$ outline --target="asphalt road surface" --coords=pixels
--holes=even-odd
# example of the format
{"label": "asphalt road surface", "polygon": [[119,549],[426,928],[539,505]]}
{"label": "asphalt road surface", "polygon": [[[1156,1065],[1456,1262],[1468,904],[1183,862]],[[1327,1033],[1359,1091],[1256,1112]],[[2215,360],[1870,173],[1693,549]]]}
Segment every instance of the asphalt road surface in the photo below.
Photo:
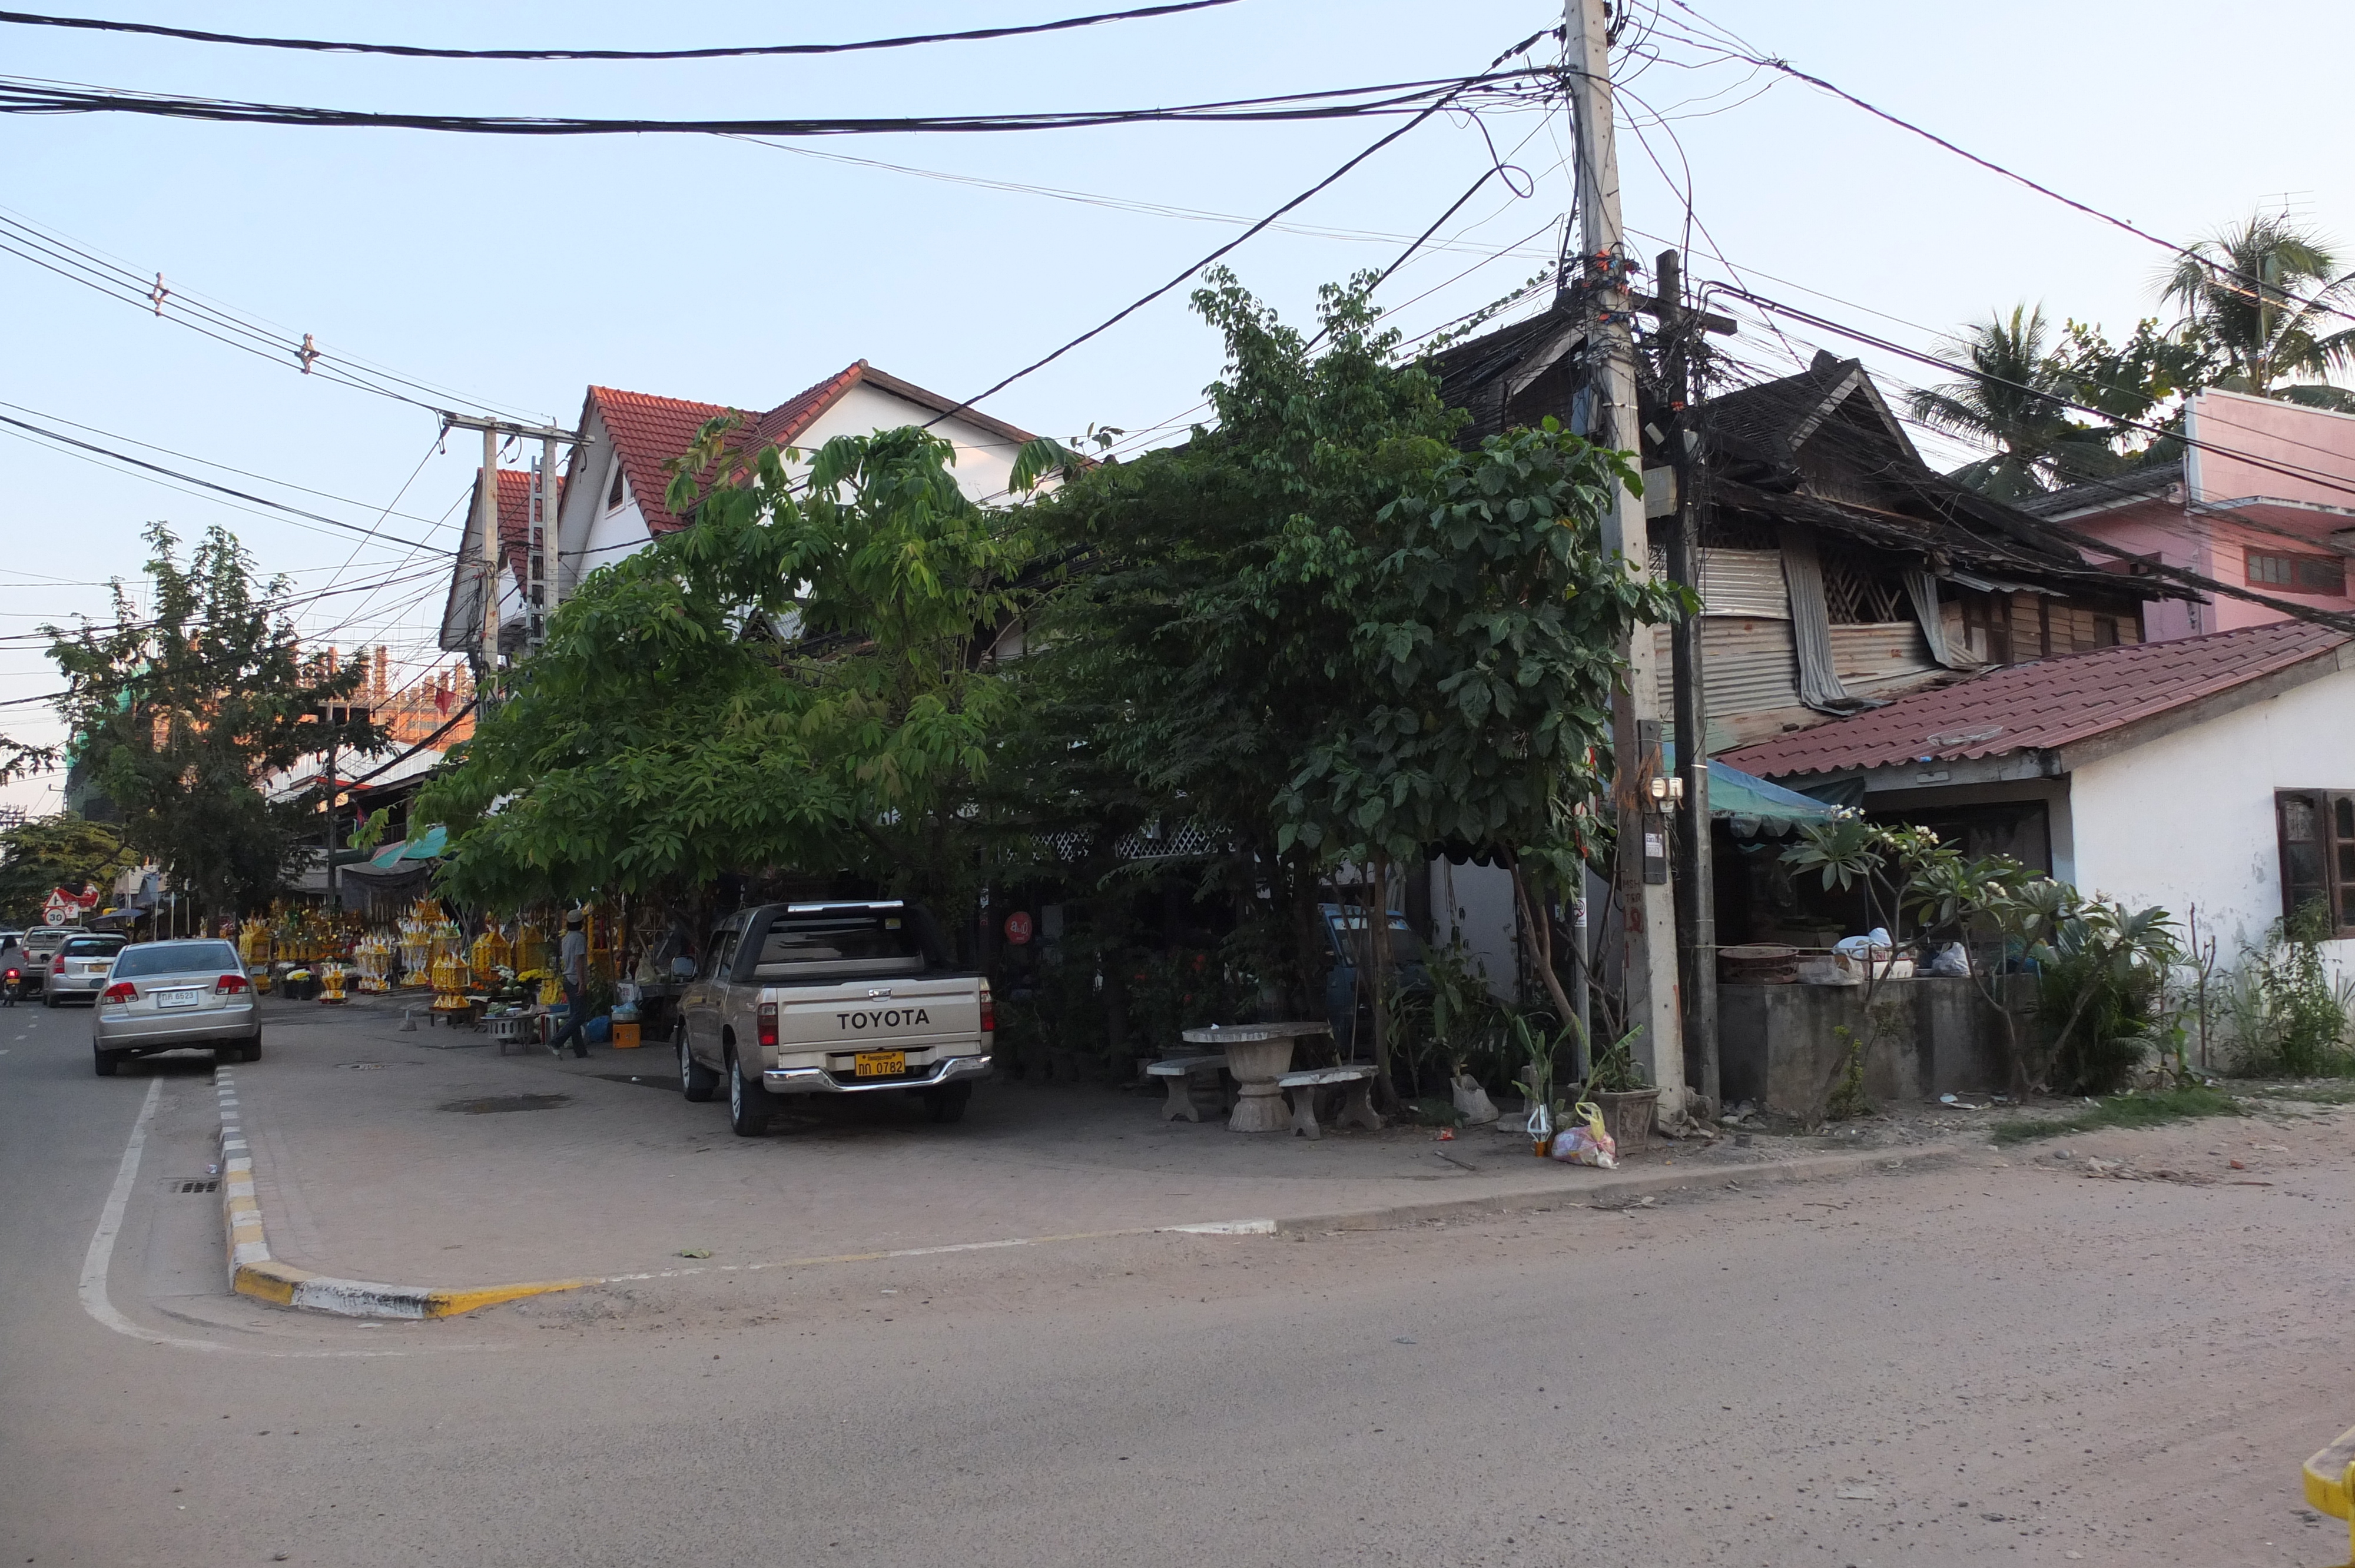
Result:
{"label": "asphalt road surface", "polygon": [[2045,1147],[1919,1173],[1311,1238],[1152,1236],[694,1279],[535,1299],[455,1322],[369,1325],[265,1309],[224,1294],[217,1197],[177,1190],[210,1162],[210,1073],[195,1061],[91,1075],[85,1012],[0,1012],[0,1164],[11,1192],[0,1243],[0,1563],[352,1565],[1121,1564],[2324,1564],[2345,1555],[2344,1526],[2303,1513],[2298,1463],[2355,1418],[2345,1320],[2354,1292],[2355,1112],[2322,1109],[2070,1144],[2181,1167],[2186,1181],[2093,1180]]}

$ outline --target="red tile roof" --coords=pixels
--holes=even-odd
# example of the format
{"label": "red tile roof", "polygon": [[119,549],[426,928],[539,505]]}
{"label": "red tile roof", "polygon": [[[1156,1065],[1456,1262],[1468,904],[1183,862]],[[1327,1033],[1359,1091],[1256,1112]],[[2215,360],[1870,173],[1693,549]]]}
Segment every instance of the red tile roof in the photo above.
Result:
{"label": "red tile roof", "polygon": [[[528,539],[530,478],[529,471],[501,469],[498,473],[498,530],[503,561],[520,578],[525,571]],[[468,515],[470,527],[477,502],[471,502]],[[559,475],[558,500],[559,505],[565,479]],[[476,494],[479,498],[479,474],[476,481]]]}
{"label": "red tile roof", "polygon": [[[745,412],[733,406],[675,399],[591,386],[589,397],[613,438],[632,493],[652,533],[666,533],[683,525],[664,503],[670,480],[669,464],[688,449],[702,425],[712,418]],[[827,409],[862,381],[922,407],[946,413],[959,409],[953,401],[877,369],[861,359],[765,412],[750,417],[749,447],[793,444]],[[1028,433],[978,411],[962,410],[958,418],[1018,445],[1032,439]]]}
{"label": "red tile roof", "polygon": [[1922,761],[1970,759],[2069,745],[2200,700],[2324,654],[2350,641],[2343,632],[2304,621],[2285,621],[2192,638],[2125,645],[2005,667],[1724,754],[1722,760],[1734,768],[1773,779]]}

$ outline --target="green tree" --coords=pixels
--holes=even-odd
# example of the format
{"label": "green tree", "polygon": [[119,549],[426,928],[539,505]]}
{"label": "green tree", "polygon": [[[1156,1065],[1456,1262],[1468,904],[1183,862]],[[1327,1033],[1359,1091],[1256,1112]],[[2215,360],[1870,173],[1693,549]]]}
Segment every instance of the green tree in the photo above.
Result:
{"label": "green tree", "polygon": [[2082,421],[2070,405],[2083,400],[2085,367],[2071,346],[2093,353],[2099,339],[2073,345],[2069,336],[2056,339],[2041,308],[2020,304],[1985,322],[1971,323],[1943,345],[1938,355],[1963,372],[1957,379],[1909,394],[1906,404],[1912,416],[1933,429],[1994,450],[1953,473],[1957,482],[2000,500],[2014,501],[2062,485],[2104,476],[2120,467],[2112,447],[2114,430]]}
{"label": "green tree", "polygon": [[[913,428],[832,440],[816,452],[803,477],[788,471],[799,452],[739,450],[736,427],[715,420],[676,466],[669,504],[696,523],[591,576],[552,619],[548,644],[517,673],[513,694],[483,718],[458,767],[423,794],[418,812],[462,827],[447,884],[462,896],[509,906],[600,890],[686,892],[727,871],[851,869],[954,910],[972,896],[977,874],[975,793],[1023,694],[988,652],[992,632],[1019,611],[1031,545],[1017,516],[976,507],[955,485],[950,444]],[[1024,481],[1062,455],[1050,442],[1023,455]]]}
{"label": "green tree", "polygon": [[210,528],[182,565],[169,526],[159,523],[147,530],[154,602],[144,616],[117,578],[113,624],[73,630],[43,627],[69,689],[59,704],[81,759],[123,814],[122,836],[129,850],[158,863],[216,916],[259,908],[277,894],[290,872],[308,858],[320,800],[269,800],[264,781],[333,738],[347,751],[360,755],[383,746],[382,733],[368,722],[321,723],[322,716],[351,700],[365,673],[357,661],[338,670],[303,651],[293,623],[276,606],[291,587],[284,577],[257,582],[254,561],[230,533]]}
{"label": "green tree", "polygon": [[2212,337],[2225,363],[2213,385],[2228,389],[2340,411],[2355,411],[2355,392],[2327,383],[2329,373],[2355,365],[2355,330],[2345,313],[2355,306],[2355,273],[2342,273],[2335,247],[2312,228],[2286,215],[2259,214],[2196,242],[2165,277],[2161,298],[2180,307],[2185,321]]}
{"label": "green tree", "polygon": [[1356,639],[1376,569],[1391,548],[1381,514],[1414,476],[1444,462],[1464,416],[1446,408],[1424,368],[1393,361],[1397,334],[1381,331],[1363,278],[1321,291],[1315,339],[1283,322],[1220,269],[1192,296],[1195,308],[1226,340],[1226,368],[1209,391],[1217,423],[1195,428],[1184,445],[1087,469],[1033,507],[1047,544],[1070,572],[1070,588],[1042,610],[1033,676],[1049,694],[1039,715],[1053,739],[1039,750],[1046,771],[1031,792],[1046,801],[1071,796],[1060,781],[1084,768],[1090,796],[1107,779],[1126,780],[1120,813],[1198,822],[1227,848],[1207,874],[1244,895],[1263,886],[1269,908],[1248,937],[1268,978],[1289,981],[1295,1009],[1318,1004],[1310,988],[1321,942],[1316,906],[1325,851],[1295,837],[1279,843],[1280,800],[1337,714],[1354,711],[1360,696]]}
{"label": "green tree", "polygon": [[67,814],[28,821],[0,834],[0,917],[20,924],[38,923],[43,904],[54,888],[78,891],[93,883],[103,891],[120,873],[140,863],[125,847],[121,833],[112,826]]}

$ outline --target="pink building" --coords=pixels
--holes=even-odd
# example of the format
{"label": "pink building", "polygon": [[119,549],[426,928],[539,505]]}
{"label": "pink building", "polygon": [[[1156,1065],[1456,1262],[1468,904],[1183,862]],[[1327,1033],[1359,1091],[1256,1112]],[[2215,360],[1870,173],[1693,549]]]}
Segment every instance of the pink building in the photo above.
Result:
{"label": "pink building", "polygon": [[[2023,509],[2105,541],[2125,555],[2187,569],[2289,602],[2340,611],[2355,610],[2349,582],[2349,556],[2355,551],[2355,417],[2229,392],[2205,390],[2192,396],[2185,429],[2191,446],[2182,458],[2108,480],[2073,486],[2026,503]],[[2144,636],[2154,641],[2238,629],[2287,619],[2285,612],[2232,597],[2210,594],[2196,601],[2159,600],[2144,606]]]}

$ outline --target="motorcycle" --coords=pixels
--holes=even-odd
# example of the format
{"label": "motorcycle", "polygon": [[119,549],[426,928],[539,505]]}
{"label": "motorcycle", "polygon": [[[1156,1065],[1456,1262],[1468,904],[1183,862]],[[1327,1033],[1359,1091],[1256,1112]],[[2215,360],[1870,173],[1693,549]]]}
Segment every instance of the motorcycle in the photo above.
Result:
{"label": "motorcycle", "polygon": [[23,990],[23,974],[18,968],[9,967],[0,978],[0,1006],[16,1007]]}

